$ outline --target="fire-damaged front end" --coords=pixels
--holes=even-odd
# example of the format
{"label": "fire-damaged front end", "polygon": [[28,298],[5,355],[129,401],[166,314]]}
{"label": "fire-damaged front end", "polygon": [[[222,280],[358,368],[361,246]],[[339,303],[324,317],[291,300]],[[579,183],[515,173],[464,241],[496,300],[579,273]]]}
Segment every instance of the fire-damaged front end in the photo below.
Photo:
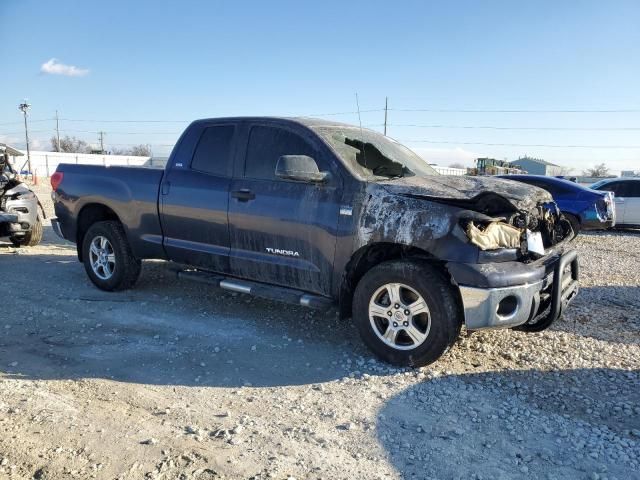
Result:
{"label": "fire-damaged front end", "polygon": [[35,238],[32,233],[36,225],[40,227],[38,215],[39,202],[36,195],[25,184],[18,180],[16,175],[8,161],[8,156],[0,150],[0,237],[9,237],[14,244],[25,244]]}
{"label": "fire-damaged front end", "polygon": [[21,239],[29,233],[38,221],[38,199],[34,193],[21,183],[17,183],[8,182],[4,189],[0,180],[0,237],[9,237],[13,239]]}
{"label": "fire-damaged front end", "polygon": [[444,265],[460,292],[466,326],[469,330],[514,327],[529,331],[538,331],[546,328],[557,319],[578,291],[578,264],[576,251],[571,248],[572,231],[570,222],[563,217],[548,192],[533,186],[486,177],[459,177],[435,176],[428,178],[414,176],[373,183],[368,186],[368,201],[361,219],[361,241],[366,244],[372,241],[401,243],[419,248]]}

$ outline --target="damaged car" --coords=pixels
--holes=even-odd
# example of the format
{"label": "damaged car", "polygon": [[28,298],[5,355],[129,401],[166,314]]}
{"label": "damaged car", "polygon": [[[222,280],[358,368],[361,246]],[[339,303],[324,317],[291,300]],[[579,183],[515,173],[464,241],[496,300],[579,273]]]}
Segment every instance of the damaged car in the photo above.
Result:
{"label": "damaged car", "polygon": [[[38,245],[42,241],[43,231],[42,219],[44,216],[44,212],[35,193],[19,180],[17,174],[9,162],[9,156],[5,146],[0,146],[0,237],[8,237],[12,244],[17,247]],[[41,218],[40,211],[43,212]]]}
{"label": "damaged car", "polygon": [[518,174],[500,176],[500,178],[533,185],[547,190],[553,197],[565,218],[570,222],[573,230],[577,234],[581,231],[609,229],[616,225],[616,206],[613,192],[607,191],[598,191],[565,179],[541,175],[530,175]]}
{"label": "damaged car", "polygon": [[342,317],[352,318],[365,344],[383,360],[397,365],[420,366],[434,362],[454,344],[463,326],[470,331],[497,328],[514,328],[528,332],[542,331],[558,319],[578,292],[578,257],[570,241],[573,235],[570,222],[563,217],[547,191],[536,187],[493,178],[441,176],[407,147],[379,133],[353,126],[309,118],[244,117],[197,120],[187,128],[174,148],[164,170],[140,167],[113,167],[61,164],[51,179],[56,216],[51,225],[60,236],[75,243],[89,279],[100,289],[114,291],[133,287],[140,273],[142,259],[165,259],[174,265],[179,278],[224,289],[314,308],[338,307]]}

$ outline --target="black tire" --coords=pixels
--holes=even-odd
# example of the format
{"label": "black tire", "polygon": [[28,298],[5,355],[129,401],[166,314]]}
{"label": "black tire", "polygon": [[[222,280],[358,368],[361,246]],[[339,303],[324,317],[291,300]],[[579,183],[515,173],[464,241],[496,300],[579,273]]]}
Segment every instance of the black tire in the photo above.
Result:
{"label": "black tire", "polygon": [[36,223],[32,226],[31,230],[21,237],[10,237],[10,241],[12,242],[15,247],[28,246],[30,247],[38,245],[41,241],[43,236],[43,228],[42,221],[38,215]]}
{"label": "black tire", "polygon": [[571,225],[572,229],[574,233],[574,236],[577,236],[581,230],[581,224],[579,218],[572,214],[568,213],[563,213],[564,217],[568,220]]}
{"label": "black tire", "polygon": [[[127,240],[125,232],[121,224],[115,221],[102,221],[93,224],[88,230],[85,235],[82,242],[82,247],[83,261],[87,274],[92,282],[99,288],[106,291],[119,291],[129,289],[136,283],[141,271],[141,262],[133,256],[130,246]],[[109,278],[105,279],[99,277],[94,270],[91,264],[91,259],[90,250],[92,241],[98,237],[104,237],[110,242],[115,258],[115,265],[113,269],[112,274]]]}
{"label": "black tire", "polygon": [[[394,365],[418,367],[427,365],[436,361],[452,346],[458,338],[463,320],[463,313],[455,291],[450,282],[441,272],[426,263],[406,261],[390,261],[379,264],[367,272],[357,285],[353,301],[353,319],[365,344],[381,359]],[[430,324],[424,342],[415,347],[407,350],[395,348],[384,342],[377,334],[369,316],[369,303],[379,289],[389,283],[400,283],[414,290],[423,298],[429,310]],[[382,322],[382,317],[376,317],[376,322]]]}
{"label": "black tire", "polygon": [[521,331],[527,333],[536,333],[541,332],[545,330],[551,326],[554,322],[549,320],[547,317],[545,317],[534,323],[530,323],[528,322],[513,328],[512,329],[516,331]]}

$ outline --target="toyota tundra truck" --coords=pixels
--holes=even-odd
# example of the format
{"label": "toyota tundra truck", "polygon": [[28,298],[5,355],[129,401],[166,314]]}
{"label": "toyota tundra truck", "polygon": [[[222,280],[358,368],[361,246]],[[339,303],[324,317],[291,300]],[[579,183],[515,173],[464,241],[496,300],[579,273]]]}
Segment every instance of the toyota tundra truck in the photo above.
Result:
{"label": "toyota tundra truck", "polygon": [[51,224],[58,235],[76,244],[77,254],[90,280],[101,290],[116,291],[133,287],[141,272],[142,259],[163,259],[173,263],[178,277],[225,289],[314,308],[337,307],[342,317],[353,319],[365,344],[380,358],[395,365],[422,366],[435,361],[455,343],[463,325],[470,331],[505,327],[533,333],[545,329],[560,317],[578,290],[578,258],[572,244],[571,224],[563,218],[548,192],[534,186],[488,177],[442,176],[405,146],[382,134],[355,126],[309,118],[245,118],[202,119],[192,123],[179,138],[164,170],[154,168],[61,164],[51,178],[56,217]]}

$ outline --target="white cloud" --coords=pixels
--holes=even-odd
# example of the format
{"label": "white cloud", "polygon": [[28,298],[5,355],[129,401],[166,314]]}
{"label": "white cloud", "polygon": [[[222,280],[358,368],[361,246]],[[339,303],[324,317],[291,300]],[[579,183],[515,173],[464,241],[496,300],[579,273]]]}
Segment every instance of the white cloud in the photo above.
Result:
{"label": "white cloud", "polygon": [[41,72],[48,74],[61,75],[74,77],[87,75],[90,71],[88,69],[80,68],[72,65],[68,65],[58,62],[56,58],[52,58],[41,65]]}

